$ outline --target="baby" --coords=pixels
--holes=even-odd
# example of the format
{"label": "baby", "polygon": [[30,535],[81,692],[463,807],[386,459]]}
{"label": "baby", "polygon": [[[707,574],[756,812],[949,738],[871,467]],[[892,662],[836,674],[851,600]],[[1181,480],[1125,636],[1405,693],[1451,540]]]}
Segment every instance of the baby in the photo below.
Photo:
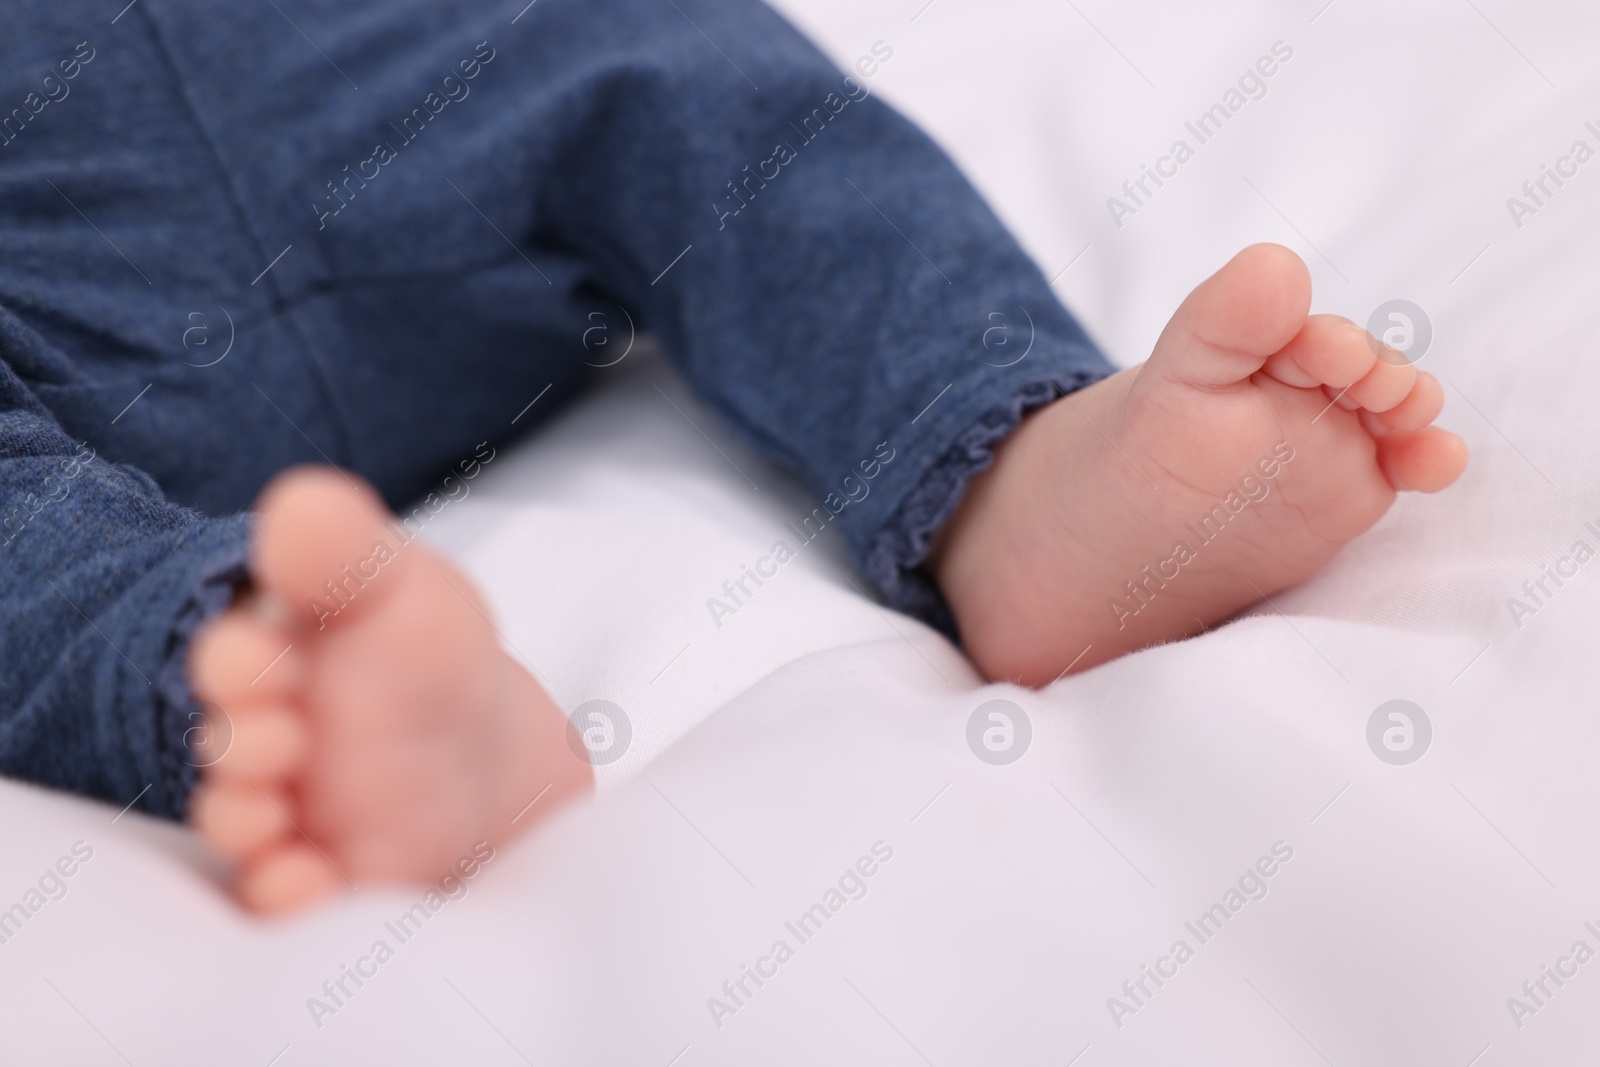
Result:
{"label": "baby", "polygon": [[[1143,646],[1191,635],[1308,576],[1382,515],[1400,490],[1443,490],[1466,464],[1463,442],[1437,427],[1441,387],[1346,318],[1310,314],[1310,275],[1292,251],[1250,246],[1192,291],[1142,365],[1115,373],[974,191],[929,140],[874,97],[869,84],[896,49],[879,40],[843,74],[756,0],[626,0],[230,5],[214,0],[141,0],[110,20],[97,4],[23,0],[0,43],[0,499],[0,771],[184,819],[236,867],[236,895],[250,909],[282,912],[362,880],[430,879],[478,842],[500,843],[591,788],[591,770],[568,746],[564,714],[500,642],[487,605],[460,570],[397,527],[390,512],[448,474],[463,477],[593,379],[586,334],[599,316],[625,313],[655,334],[700,398],[748,443],[825,495],[888,439],[896,456],[835,522],[862,571],[889,603],[953,634],[986,677],[1037,687]],[[1024,358],[998,361],[982,342],[990,311],[1026,309],[1036,336]]]}

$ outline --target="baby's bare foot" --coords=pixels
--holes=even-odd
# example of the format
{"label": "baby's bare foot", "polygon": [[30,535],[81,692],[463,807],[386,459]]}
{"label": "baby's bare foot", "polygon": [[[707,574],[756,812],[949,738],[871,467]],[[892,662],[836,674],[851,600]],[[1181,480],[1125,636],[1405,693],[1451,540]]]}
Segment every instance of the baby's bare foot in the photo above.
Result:
{"label": "baby's bare foot", "polygon": [[225,755],[209,766],[191,804],[192,823],[214,848],[237,863],[236,894],[249,907],[263,912],[289,909],[341,886],[373,880],[434,880],[482,840],[502,841],[592,785],[590,768],[574,756],[564,737],[565,718],[525,669],[500,648],[485,605],[463,574],[419,543],[405,543],[371,489],[330,468],[304,468],[281,475],[261,494],[251,567],[258,598],[218,616],[195,637],[189,670],[196,695],[226,714],[212,734],[233,733]]}
{"label": "baby's bare foot", "polygon": [[1033,413],[1000,449],[995,466],[978,477],[936,545],[932,564],[955,614],[968,652],[988,677],[1038,685],[1152,643],[1188,636],[1311,574],[1383,515],[1399,490],[1441,491],[1465,468],[1466,450],[1460,438],[1430,425],[1443,407],[1440,385],[1392,350],[1383,351],[1356,325],[1338,316],[1309,316],[1310,276],[1297,255],[1277,245],[1256,245],[1242,252],[1186,298],[1146,361]]}

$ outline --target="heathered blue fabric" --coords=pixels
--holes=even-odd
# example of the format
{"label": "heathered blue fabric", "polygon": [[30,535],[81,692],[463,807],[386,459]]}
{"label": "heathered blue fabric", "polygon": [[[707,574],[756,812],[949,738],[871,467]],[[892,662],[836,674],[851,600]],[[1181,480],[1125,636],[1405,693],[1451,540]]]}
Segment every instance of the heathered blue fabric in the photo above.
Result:
{"label": "heathered blue fabric", "polygon": [[967,482],[1024,412],[1111,370],[990,210],[931,141],[872,95],[870,78],[847,78],[769,8],[746,0],[385,0],[381,2],[141,0],[120,13],[98,0],[15,0],[0,42],[0,772],[181,818],[197,772],[185,755],[196,712],[182,669],[190,633],[244,581],[249,502],[269,477],[293,463],[330,461],[362,473],[396,506],[430,487],[447,467],[546,418],[597,374],[596,324],[621,331],[621,309],[658,337],[700,398],[758,452],[795,471],[824,503],[858,494],[860,467],[886,441],[896,456],[832,522],[886,600],[949,628],[949,616],[918,563]]}

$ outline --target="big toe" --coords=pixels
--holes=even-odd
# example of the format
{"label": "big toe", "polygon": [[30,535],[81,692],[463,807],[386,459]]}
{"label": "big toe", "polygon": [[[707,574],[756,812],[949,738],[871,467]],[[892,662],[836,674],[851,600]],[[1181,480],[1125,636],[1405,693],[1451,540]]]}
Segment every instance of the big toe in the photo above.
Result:
{"label": "big toe", "polygon": [[308,466],[293,469],[275,478],[257,499],[258,529],[252,544],[252,574],[259,585],[302,622],[321,628],[348,608],[360,614],[382,597],[385,585],[393,585],[407,559],[381,499],[367,483],[337,468]]}
{"label": "big toe", "polygon": [[1312,297],[1309,271],[1298,255],[1281,245],[1265,243],[1247,247],[1197,287],[1181,304],[1158,341],[1148,364],[1166,377],[1198,388],[1217,388],[1245,380],[1297,335],[1306,322]]}

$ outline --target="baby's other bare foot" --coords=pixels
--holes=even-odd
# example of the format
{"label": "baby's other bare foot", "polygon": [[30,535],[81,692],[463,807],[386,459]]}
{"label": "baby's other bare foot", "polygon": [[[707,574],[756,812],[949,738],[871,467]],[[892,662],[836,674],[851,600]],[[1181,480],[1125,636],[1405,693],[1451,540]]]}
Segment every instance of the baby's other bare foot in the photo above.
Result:
{"label": "baby's other bare foot", "polygon": [[1310,275],[1296,254],[1278,245],[1248,247],[1193,292],[1176,311],[1149,360],[1038,410],[1001,446],[994,467],[973,480],[967,497],[938,540],[931,563],[957,618],[968,653],[987,676],[1039,685],[1152,643],[1189,636],[1310,575],[1384,514],[1400,490],[1439,491],[1454,482],[1467,463],[1464,442],[1432,424],[1444,404],[1440,385],[1392,350],[1383,350],[1358,325],[1334,315],[1309,316]]}
{"label": "baby's other bare foot", "polygon": [[482,841],[501,842],[591,786],[591,772],[564,740],[565,717],[524,668],[501,649],[486,606],[462,572],[428,549],[398,534],[377,496],[365,485],[332,468],[301,468],[280,476],[261,494],[251,567],[258,599],[215,618],[195,636],[189,671],[196,696],[225,712],[228,723],[213,722],[213,735],[233,731],[227,753],[207,768],[191,804],[191,820],[207,843],[237,864],[236,893],[245,906],[264,913],[292,908],[347,884],[378,880],[434,881]]}

